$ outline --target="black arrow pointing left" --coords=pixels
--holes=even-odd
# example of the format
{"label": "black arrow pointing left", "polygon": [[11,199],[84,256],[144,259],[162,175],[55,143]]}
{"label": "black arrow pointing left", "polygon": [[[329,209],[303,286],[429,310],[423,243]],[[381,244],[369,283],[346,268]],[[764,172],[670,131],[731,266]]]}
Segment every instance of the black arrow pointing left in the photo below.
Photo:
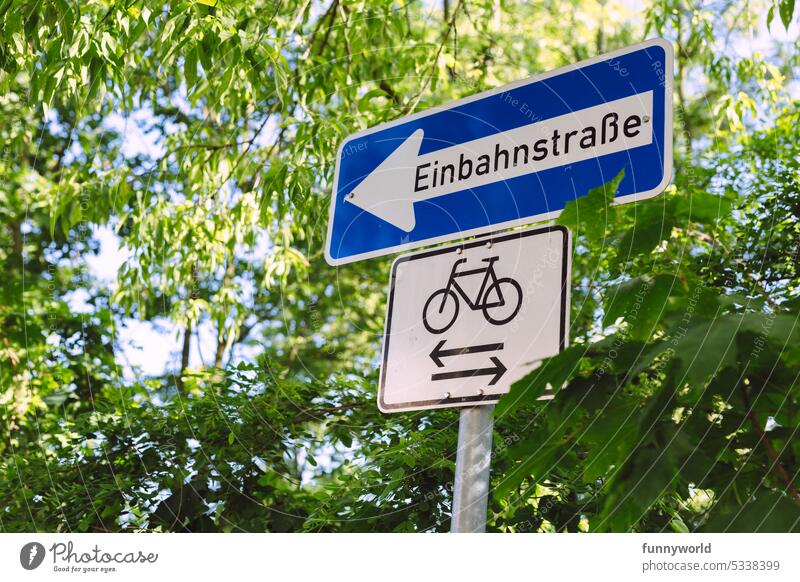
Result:
{"label": "black arrow pointing left", "polygon": [[471,346],[457,348],[443,349],[447,340],[441,340],[433,349],[429,356],[438,367],[444,367],[444,363],[442,362],[442,358],[460,355],[502,350],[505,344],[501,343],[497,343]]}

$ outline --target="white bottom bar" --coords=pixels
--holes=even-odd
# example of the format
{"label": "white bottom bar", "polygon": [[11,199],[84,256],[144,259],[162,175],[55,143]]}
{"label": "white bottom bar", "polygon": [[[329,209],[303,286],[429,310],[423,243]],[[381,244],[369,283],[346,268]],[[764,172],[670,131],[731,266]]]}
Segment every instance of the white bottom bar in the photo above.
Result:
{"label": "white bottom bar", "polygon": [[[123,581],[186,579],[195,574],[198,580],[233,580],[235,576],[252,575],[264,580],[380,581],[385,580],[515,580],[519,579],[608,580],[800,580],[800,558],[797,554],[798,536],[788,534],[572,534],[565,535],[529,534],[490,535],[364,534],[7,534],[0,536],[0,572],[3,580],[97,579]],[[37,568],[27,571],[21,564],[21,549],[33,541],[45,547],[45,558]],[[157,554],[154,563],[98,563],[94,558],[115,560]],[[67,561],[64,549],[72,542],[72,557]]]}

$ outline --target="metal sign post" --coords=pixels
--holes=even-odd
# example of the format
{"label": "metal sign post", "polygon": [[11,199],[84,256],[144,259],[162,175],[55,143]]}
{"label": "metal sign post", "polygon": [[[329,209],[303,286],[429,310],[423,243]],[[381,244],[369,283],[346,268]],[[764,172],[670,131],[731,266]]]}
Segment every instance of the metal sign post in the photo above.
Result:
{"label": "metal sign post", "polygon": [[486,524],[492,444],[494,404],[461,409],[460,415],[451,524],[451,533],[484,533]]}

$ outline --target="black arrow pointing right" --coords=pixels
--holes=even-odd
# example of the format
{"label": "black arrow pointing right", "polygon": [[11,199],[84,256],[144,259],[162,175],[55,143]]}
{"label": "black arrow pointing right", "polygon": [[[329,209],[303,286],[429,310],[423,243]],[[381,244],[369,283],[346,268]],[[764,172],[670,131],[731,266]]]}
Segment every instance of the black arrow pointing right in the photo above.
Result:
{"label": "black arrow pointing right", "polygon": [[429,356],[438,367],[444,367],[444,363],[442,362],[441,358],[459,355],[501,350],[503,349],[504,343],[498,343],[447,349],[442,349],[447,340],[441,340],[434,348]]}
{"label": "black arrow pointing right", "polygon": [[494,375],[494,378],[488,383],[493,386],[503,375],[508,370],[499,359],[494,356],[490,358],[495,367],[488,368],[484,368],[432,374],[431,379],[434,381],[477,376],[488,375]]}

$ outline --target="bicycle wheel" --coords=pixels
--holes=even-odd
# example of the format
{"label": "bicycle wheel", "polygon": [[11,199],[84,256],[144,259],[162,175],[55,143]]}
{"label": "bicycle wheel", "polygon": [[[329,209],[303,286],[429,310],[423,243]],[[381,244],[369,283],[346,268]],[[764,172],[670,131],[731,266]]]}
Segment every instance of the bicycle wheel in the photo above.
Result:
{"label": "bicycle wheel", "polygon": [[443,333],[449,329],[457,319],[459,308],[459,302],[457,297],[453,291],[445,288],[435,292],[429,297],[424,306],[423,311],[423,324],[428,331],[433,334],[438,334]]}
{"label": "bicycle wheel", "polygon": [[494,291],[496,297],[503,297],[502,304],[495,303],[487,305],[486,299],[484,299],[483,313],[486,320],[495,325],[502,325],[512,320],[520,310],[522,302],[522,292],[521,287],[516,280],[509,278],[500,278],[488,287],[483,298],[491,297]]}

